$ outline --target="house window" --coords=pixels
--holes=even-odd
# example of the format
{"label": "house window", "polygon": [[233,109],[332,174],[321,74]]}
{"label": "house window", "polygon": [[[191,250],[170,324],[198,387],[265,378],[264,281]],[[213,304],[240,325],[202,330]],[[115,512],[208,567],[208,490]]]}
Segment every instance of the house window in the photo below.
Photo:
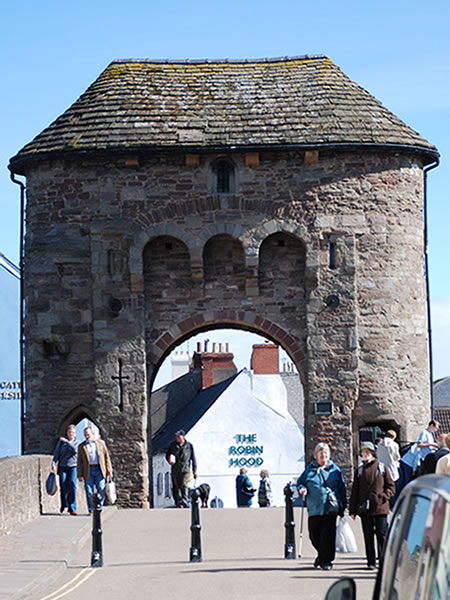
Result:
{"label": "house window", "polygon": [[158,473],[157,478],[157,492],[158,496],[161,496],[163,492],[163,475],[162,473]]}
{"label": "house window", "polygon": [[169,472],[166,472],[164,476],[165,490],[165,496],[166,498],[170,498],[171,497],[170,482],[170,476]]}

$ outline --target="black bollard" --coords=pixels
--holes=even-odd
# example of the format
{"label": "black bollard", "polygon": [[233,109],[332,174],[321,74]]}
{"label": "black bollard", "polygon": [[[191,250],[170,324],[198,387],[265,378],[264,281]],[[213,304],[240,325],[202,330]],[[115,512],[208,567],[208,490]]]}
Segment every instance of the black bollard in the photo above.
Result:
{"label": "black bollard", "polygon": [[92,534],[93,538],[92,543],[91,567],[103,567],[102,542],[101,515],[102,508],[101,503],[102,498],[100,494],[97,493],[92,496],[92,501],[94,505],[93,518],[93,525]]}
{"label": "black bollard", "polygon": [[285,548],[284,559],[296,559],[295,531],[295,525],[293,507],[293,502],[292,498],[293,494],[290,484],[287,484],[284,489],[285,499]]}
{"label": "black bollard", "polygon": [[191,539],[190,558],[190,562],[202,562],[201,541],[200,533],[201,529],[200,521],[199,506],[200,491],[196,488],[191,490],[190,494],[191,500]]}

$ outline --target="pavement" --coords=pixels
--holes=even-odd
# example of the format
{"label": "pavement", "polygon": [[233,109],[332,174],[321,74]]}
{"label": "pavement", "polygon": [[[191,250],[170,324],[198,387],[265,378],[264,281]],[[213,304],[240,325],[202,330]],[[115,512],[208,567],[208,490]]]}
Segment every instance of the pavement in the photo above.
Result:
{"label": "pavement", "polygon": [[[288,600],[293,599],[323,600],[330,585],[341,577],[352,576],[356,583],[358,600],[371,599],[376,573],[367,570],[360,523],[349,520],[357,540],[358,552],[349,554],[337,553],[332,572],[313,568],[315,553],[308,539],[306,521],[301,550],[302,557],[294,560],[284,560],[284,508],[252,509],[201,509],[202,562],[189,562],[191,539],[190,524],[191,512],[187,509],[120,509],[106,506],[102,513],[103,568],[90,568],[92,544],[92,518],[87,515],[48,514],[15,529],[11,534],[0,537],[0,600],[74,600],[89,597],[112,600],[132,597],[136,595],[162,597],[166,600],[179,599],[180,594],[200,600],[240,600],[244,595],[246,600],[267,598]],[[297,540],[299,535],[300,509],[295,508]]]}

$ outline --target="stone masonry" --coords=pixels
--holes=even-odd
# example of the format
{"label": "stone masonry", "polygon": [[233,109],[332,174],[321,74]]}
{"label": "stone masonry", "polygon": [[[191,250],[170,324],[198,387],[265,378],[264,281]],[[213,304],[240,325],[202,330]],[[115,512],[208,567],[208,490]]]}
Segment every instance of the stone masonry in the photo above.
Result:
{"label": "stone masonry", "polygon": [[[287,127],[285,119],[266,111],[267,141],[230,142],[224,132],[220,147],[199,138],[194,117],[177,141],[147,141],[120,144],[120,130],[109,147],[99,141],[103,132],[99,125],[98,142],[64,141],[72,122],[64,116],[11,160],[10,169],[27,177],[25,289],[26,307],[26,452],[49,452],[68,423],[87,416],[97,423],[111,451],[121,505],[147,506],[149,495],[149,457],[151,448],[150,389],[159,365],[178,344],[201,331],[228,326],[258,333],[283,347],[297,367],[304,390],[306,457],[319,440],[331,443],[334,458],[349,478],[357,450],[359,428],[366,425],[395,426],[402,441],[413,438],[429,419],[426,293],[423,272],[423,167],[438,157],[435,149],[392,115],[392,128],[369,141],[343,132],[343,139],[278,142],[273,136]],[[265,63],[265,69],[303,67],[310,59]],[[321,116],[324,123],[346,122],[349,111]],[[316,409],[316,402],[330,402],[331,414],[319,414]],[[206,75],[185,68],[186,73],[209,85]],[[140,67],[135,83],[139,88],[147,74]],[[83,114],[93,116],[92,97]],[[320,87],[325,71],[317,71],[315,80]],[[203,66],[215,73],[223,64]],[[124,120],[122,137],[126,139],[128,125]],[[333,63],[315,59],[321,66]],[[152,100],[163,105],[162,96]]]}

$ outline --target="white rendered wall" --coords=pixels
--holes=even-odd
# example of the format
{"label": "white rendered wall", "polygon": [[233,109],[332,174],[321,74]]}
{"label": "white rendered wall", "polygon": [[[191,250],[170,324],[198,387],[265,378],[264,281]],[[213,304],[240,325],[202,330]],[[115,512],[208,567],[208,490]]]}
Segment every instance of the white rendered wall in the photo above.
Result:
{"label": "white rendered wall", "polygon": [[[259,485],[259,474],[262,468],[269,470],[274,497],[274,505],[284,505],[283,489],[287,482],[295,480],[304,469],[304,439],[303,432],[287,411],[286,390],[280,375],[254,375],[248,371],[244,371],[235,379],[198,423],[188,432],[186,438],[194,444],[198,465],[198,484],[207,483],[211,486],[210,500],[217,496],[223,501],[225,508],[236,507],[235,479],[239,472],[240,465],[246,462],[249,476],[255,488]],[[253,505],[257,507],[257,498],[255,494]],[[164,500],[155,496],[155,503]],[[163,468],[159,462],[159,469]]]}

